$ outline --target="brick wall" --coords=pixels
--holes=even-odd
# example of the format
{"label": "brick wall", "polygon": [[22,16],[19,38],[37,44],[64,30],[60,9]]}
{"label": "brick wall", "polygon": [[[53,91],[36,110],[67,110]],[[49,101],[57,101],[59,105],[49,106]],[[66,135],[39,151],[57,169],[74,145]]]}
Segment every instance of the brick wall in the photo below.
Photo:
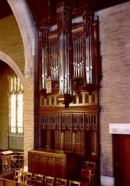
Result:
{"label": "brick wall", "polygon": [[11,16],[6,17],[8,18],[0,19],[0,51],[4,52],[5,53],[13,59],[16,63],[20,69],[23,74],[24,72],[24,65],[25,67],[24,56],[23,45],[20,33],[18,27],[18,26],[15,19],[13,15]]}
{"label": "brick wall", "polygon": [[101,50],[102,64],[102,71],[103,75],[101,83],[100,96],[101,113],[100,114],[100,129],[101,151],[101,174],[105,176],[113,176],[112,153],[112,137],[109,133],[109,123],[128,123],[130,120],[130,61],[130,2],[128,2],[97,12],[97,14],[99,17],[100,27],[99,25],[100,35]]}

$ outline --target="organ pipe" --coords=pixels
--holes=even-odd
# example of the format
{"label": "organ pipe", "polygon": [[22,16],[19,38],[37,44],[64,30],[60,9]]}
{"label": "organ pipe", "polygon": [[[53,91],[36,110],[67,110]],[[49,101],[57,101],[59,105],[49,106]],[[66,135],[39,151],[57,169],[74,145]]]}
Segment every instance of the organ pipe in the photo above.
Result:
{"label": "organ pipe", "polygon": [[85,71],[85,79],[86,77],[85,82],[87,84],[92,84],[93,82],[93,68],[92,57],[93,59],[92,52],[92,29],[93,19],[93,15],[90,15],[86,12],[85,11],[83,15],[84,25],[84,32],[83,30],[84,38],[84,43],[85,49],[84,53],[85,69],[84,67]]}
{"label": "organ pipe", "polygon": [[62,9],[58,9],[57,7],[58,18],[59,18],[58,22],[59,40],[59,52],[60,50],[59,59],[59,93],[62,94],[71,94],[72,90],[71,92],[72,87],[71,86],[70,67],[71,61],[70,57],[70,53],[71,35],[71,23],[70,10],[70,6],[63,5]]}
{"label": "organ pipe", "polygon": [[48,73],[47,74],[48,60],[48,29],[42,29],[41,33],[42,31],[42,68],[41,66],[42,70],[42,88],[45,89],[46,87],[46,81]]}

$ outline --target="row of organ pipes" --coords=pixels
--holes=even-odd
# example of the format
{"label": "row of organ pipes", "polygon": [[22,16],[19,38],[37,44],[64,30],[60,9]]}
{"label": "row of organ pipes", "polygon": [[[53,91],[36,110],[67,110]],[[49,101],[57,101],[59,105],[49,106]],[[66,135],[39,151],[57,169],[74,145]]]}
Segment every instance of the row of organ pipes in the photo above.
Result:
{"label": "row of organ pipes", "polygon": [[60,81],[59,86],[59,93],[62,94],[67,93],[71,94],[71,88],[70,81],[71,83],[70,72],[70,65],[71,61],[70,63],[69,52],[69,38],[68,34],[64,35],[65,34],[61,33],[60,37],[59,54],[60,58],[59,59],[60,65],[59,80]]}
{"label": "row of organ pipes", "polygon": [[84,67],[83,52],[83,38],[79,38],[81,37],[77,38],[73,41],[73,76],[74,78],[79,77],[83,77],[84,75]]}
{"label": "row of organ pipes", "polygon": [[58,55],[58,51],[59,49],[57,41],[56,43],[55,41],[54,46],[53,44],[50,48],[50,64],[51,78],[53,80],[58,80],[59,76],[59,68]]}
{"label": "row of organ pipes", "polygon": [[[64,31],[62,28],[58,28],[57,33],[55,38],[51,37],[49,39],[49,31],[50,30],[46,31],[46,40],[49,40],[48,41],[44,43],[44,39],[41,41],[43,42],[42,47],[42,88],[46,88],[46,81],[49,77],[52,81],[59,81],[59,93],[62,94],[68,93],[70,94],[72,93],[71,80],[73,78],[85,78],[85,83],[88,84],[92,84],[93,82],[93,64],[92,60],[93,56],[92,51],[92,47],[93,25],[92,27],[93,23],[94,20],[92,15],[91,15],[86,18],[87,20],[88,18],[89,23],[83,25],[84,21],[84,18],[82,16],[82,23],[83,27],[82,31],[75,33],[67,28]],[[72,57],[70,57],[70,52],[72,52]],[[59,29],[61,33],[58,33]],[[70,21],[72,22],[71,18]],[[85,34],[83,33],[86,32]],[[71,41],[72,38],[72,43]]]}

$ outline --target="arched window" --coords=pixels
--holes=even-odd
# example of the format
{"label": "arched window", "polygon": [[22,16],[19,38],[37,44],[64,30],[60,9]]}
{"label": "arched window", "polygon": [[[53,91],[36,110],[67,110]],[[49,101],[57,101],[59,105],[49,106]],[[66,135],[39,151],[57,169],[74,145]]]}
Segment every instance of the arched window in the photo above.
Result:
{"label": "arched window", "polygon": [[23,132],[23,87],[21,83],[19,78],[16,75],[12,75],[8,77],[9,81],[9,133],[22,134]]}

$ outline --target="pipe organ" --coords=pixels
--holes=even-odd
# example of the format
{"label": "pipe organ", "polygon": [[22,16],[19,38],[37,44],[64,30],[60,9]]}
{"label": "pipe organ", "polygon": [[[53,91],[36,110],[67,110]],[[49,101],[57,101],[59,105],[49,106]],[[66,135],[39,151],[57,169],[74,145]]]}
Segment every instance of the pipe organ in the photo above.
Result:
{"label": "pipe organ", "polygon": [[[99,162],[99,109],[100,111],[98,93],[99,95],[100,73],[100,57],[99,52],[98,29],[98,21],[93,12],[87,12],[85,7],[73,10],[69,4],[63,3],[57,4],[56,17],[38,23],[39,35],[39,39],[38,43],[39,47],[39,85],[40,97],[39,120],[39,149],[49,149],[64,152],[73,152],[78,158],[79,162],[85,159],[96,161],[98,164]],[[81,166],[77,163],[79,170]]]}
{"label": "pipe organ", "polygon": [[73,11],[69,5],[62,4],[57,7],[57,20],[53,23],[44,23],[40,24],[39,33],[39,53],[41,53],[41,59],[39,58],[41,65],[41,89],[45,94],[53,93],[61,95],[69,95],[73,96],[74,91],[76,85],[76,89],[85,89],[91,91],[94,87],[98,87],[99,82],[98,77],[99,77],[98,70],[98,60],[97,47],[98,43],[97,32],[98,27],[97,20],[95,20],[93,13],[88,13],[85,9],[81,11],[80,15],[77,17],[76,13]]}

